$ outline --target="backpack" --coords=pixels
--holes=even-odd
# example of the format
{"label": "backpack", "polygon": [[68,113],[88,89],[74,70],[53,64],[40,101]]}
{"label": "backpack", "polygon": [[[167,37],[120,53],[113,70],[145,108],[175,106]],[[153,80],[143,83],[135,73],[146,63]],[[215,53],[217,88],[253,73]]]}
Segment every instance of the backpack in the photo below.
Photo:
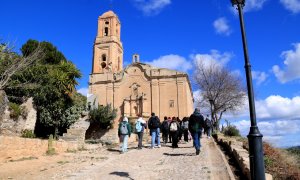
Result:
{"label": "backpack", "polygon": [[142,123],[139,121],[138,120],[135,126],[135,130],[137,133],[142,131]]}
{"label": "backpack", "polygon": [[127,123],[122,122],[120,128],[120,134],[125,135],[129,134],[128,133]]}
{"label": "backpack", "polygon": [[166,131],[170,130],[169,129],[169,125],[167,121],[164,121],[162,125],[162,129]]}
{"label": "backpack", "polygon": [[170,131],[172,131],[173,132],[178,130],[177,123],[176,122],[172,122],[170,126]]}
{"label": "backpack", "polygon": [[186,130],[188,129],[188,125],[189,123],[190,122],[186,121],[182,123],[182,127],[185,131]]}
{"label": "backpack", "polygon": [[212,125],[210,120],[208,119],[207,118],[205,124],[206,122],[206,127],[211,127]]}
{"label": "backpack", "polygon": [[157,116],[153,117],[152,116],[150,121],[152,122],[150,122],[151,128],[156,129],[154,128],[159,128],[160,124],[159,120]]}

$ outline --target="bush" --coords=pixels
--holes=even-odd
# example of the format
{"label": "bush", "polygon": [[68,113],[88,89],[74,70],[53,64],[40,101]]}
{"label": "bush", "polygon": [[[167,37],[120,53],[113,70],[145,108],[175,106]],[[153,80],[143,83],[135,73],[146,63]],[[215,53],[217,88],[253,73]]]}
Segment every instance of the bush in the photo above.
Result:
{"label": "bush", "polygon": [[101,128],[104,129],[112,128],[113,122],[117,115],[117,109],[112,109],[111,105],[106,105],[108,106],[100,106],[96,109],[92,109],[89,113],[90,119],[91,122],[95,123],[99,123]]}
{"label": "bush", "polygon": [[225,128],[224,129],[224,135],[227,136],[240,136],[240,132],[239,131],[236,127],[237,126],[230,125]]}
{"label": "bush", "polygon": [[35,138],[36,137],[33,131],[31,130],[26,129],[21,132],[21,137],[28,138]]}
{"label": "bush", "polygon": [[21,110],[20,105],[19,105],[15,103],[10,102],[9,105],[10,114],[10,118],[12,118],[16,120],[17,119],[18,119],[21,114]]}

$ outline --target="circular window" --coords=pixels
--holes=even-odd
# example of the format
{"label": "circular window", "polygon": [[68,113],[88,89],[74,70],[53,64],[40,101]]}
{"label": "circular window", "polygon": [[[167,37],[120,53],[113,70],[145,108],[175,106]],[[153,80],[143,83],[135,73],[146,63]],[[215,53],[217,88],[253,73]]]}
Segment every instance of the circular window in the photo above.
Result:
{"label": "circular window", "polygon": [[103,63],[102,61],[101,66],[103,69],[106,67],[106,63],[104,62]]}

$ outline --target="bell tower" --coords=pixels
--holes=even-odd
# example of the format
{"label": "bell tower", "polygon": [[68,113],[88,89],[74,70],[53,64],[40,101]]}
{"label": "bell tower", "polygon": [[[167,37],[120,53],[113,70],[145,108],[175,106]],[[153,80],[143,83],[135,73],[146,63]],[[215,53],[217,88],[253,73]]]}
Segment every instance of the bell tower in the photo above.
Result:
{"label": "bell tower", "polygon": [[101,15],[98,19],[98,29],[96,38],[94,44],[93,65],[92,70],[92,74],[97,73],[115,72],[119,72],[123,70],[123,48],[122,43],[120,39],[120,35],[121,25],[119,20],[116,14],[112,11],[108,11]]}

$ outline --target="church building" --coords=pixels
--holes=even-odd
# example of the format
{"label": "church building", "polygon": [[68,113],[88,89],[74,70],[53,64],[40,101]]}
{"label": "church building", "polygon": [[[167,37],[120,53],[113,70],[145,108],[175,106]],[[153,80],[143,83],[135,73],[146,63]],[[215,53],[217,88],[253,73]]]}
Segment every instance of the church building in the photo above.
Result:
{"label": "church building", "polygon": [[105,105],[109,104],[118,110],[118,116],[116,122],[124,116],[136,118],[140,113],[147,121],[153,111],[162,121],[164,116],[171,117],[175,116],[181,119],[186,116],[190,116],[193,111],[193,96],[190,81],[186,73],[164,68],[154,67],[148,64],[142,63],[138,54],[133,54],[132,63],[123,69],[123,46],[121,40],[121,24],[116,13],[109,11],[98,17],[98,29],[96,38],[94,43],[92,69],[89,80],[89,93],[94,95],[100,105]]}

